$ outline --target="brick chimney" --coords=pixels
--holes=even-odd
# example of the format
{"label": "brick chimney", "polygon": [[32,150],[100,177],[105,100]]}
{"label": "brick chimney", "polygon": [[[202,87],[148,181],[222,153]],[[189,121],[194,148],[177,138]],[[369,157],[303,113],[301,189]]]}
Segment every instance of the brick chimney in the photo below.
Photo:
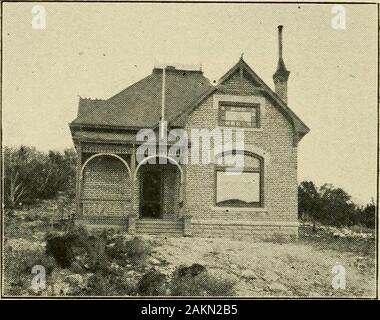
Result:
{"label": "brick chimney", "polygon": [[278,31],[279,53],[279,58],[276,72],[274,73],[273,78],[275,86],[275,91],[280,98],[285,102],[287,103],[287,82],[290,72],[286,68],[282,55],[282,49],[283,45],[282,40],[282,32],[283,26],[281,25],[279,26],[278,27]]}

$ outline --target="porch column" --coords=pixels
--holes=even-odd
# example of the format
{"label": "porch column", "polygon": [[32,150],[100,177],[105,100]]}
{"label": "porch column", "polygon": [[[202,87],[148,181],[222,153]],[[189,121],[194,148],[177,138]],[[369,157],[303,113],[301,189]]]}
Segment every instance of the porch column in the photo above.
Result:
{"label": "porch column", "polygon": [[137,182],[134,178],[136,167],[136,149],[135,145],[132,146],[131,163],[131,178],[130,176],[131,182],[131,212],[128,213],[128,233],[134,235],[136,232],[136,220],[138,216],[139,205],[138,203],[137,190],[136,186]]}
{"label": "porch column", "polygon": [[182,206],[181,205],[180,212],[181,217],[183,220],[183,235],[186,236],[191,236],[192,234],[192,224],[191,220],[192,218],[191,214],[187,211],[186,187],[187,183],[186,185],[187,180],[186,178],[187,174],[186,165],[183,165],[182,170],[183,168],[183,173],[182,182],[180,188],[180,194]]}
{"label": "porch column", "polygon": [[81,175],[82,159],[82,148],[80,142],[79,142],[77,146],[77,163],[76,182],[76,218],[80,218],[82,216],[81,203],[81,197],[82,179]]}
{"label": "porch column", "polygon": [[186,185],[186,181],[185,166],[182,167],[183,171],[183,174],[180,180],[179,189],[179,196],[178,207],[179,211],[178,215],[181,219],[182,218],[184,217],[186,205],[185,204],[185,200],[186,194],[185,196]]}

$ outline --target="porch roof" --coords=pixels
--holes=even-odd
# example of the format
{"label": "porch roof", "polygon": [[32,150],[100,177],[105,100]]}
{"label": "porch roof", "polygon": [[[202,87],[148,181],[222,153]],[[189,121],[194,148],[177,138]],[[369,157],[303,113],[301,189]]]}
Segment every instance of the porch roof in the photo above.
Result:
{"label": "porch roof", "polygon": [[[137,144],[135,145],[143,144],[147,145],[148,143],[145,141],[137,141],[135,132],[114,132],[92,131],[73,131],[73,139],[79,141],[84,142],[105,143],[128,144]],[[167,145],[169,146],[174,144],[178,144],[178,141],[167,141]],[[190,140],[187,145],[190,146]],[[158,132],[157,135],[158,137]]]}

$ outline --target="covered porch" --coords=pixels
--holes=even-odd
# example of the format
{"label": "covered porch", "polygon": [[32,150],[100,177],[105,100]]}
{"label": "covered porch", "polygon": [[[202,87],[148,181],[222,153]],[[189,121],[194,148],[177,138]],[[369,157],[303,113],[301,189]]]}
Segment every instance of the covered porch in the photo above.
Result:
{"label": "covered porch", "polygon": [[[124,230],[131,234],[156,234],[190,235],[189,220],[185,212],[185,168],[169,157],[157,155],[148,157],[139,163],[136,160],[136,144],[111,144],[83,143],[77,144],[78,157],[76,195],[76,222],[93,228],[102,227],[114,228]],[[166,158],[168,164],[159,164],[161,158]]]}

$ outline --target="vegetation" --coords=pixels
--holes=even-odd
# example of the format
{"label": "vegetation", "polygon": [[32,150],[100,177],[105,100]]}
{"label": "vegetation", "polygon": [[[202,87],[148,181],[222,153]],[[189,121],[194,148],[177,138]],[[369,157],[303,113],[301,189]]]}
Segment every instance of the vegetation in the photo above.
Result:
{"label": "vegetation", "polygon": [[[89,231],[82,227],[77,227],[69,220],[59,220],[58,224],[53,223],[54,207],[63,212],[70,212],[75,188],[76,156],[74,150],[68,149],[62,153],[53,151],[42,153],[33,148],[23,146],[19,148],[4,147],[4,186],[5,194],[4,227],[4,286],[6,295],[69,295],[104,296],[108,295],[149,296],[232,296],[236,294],[236,285],[233,280],[221,277],[199,264],[193,264],[187,260],[178,264],[174,270],[152,256],[156,251],[156,242],[110,230],[104,231]],[[300,243],[311,245],[317,248],[333,250],[340,253],[349,252],[358,256],[358,264],[364,271],[373,269],[373,259],[375,252],[374,230],[377,212],[377,208],[373,201],[365,206],[358,206],[344,190],[328,184],[318,187],[312,181],[304,181],[298,187],[299,209],[299,218],[305,222],[300,229]],[[31,282],[34,276],[32,267],[40,264],[46,268],[46,289],[36,292],[31,289]],[[280,235],[270,242],[283,242]],[[259,281],[255,275],[250,274],[245,276]]]}
{"label": "vegetation", "polygon": [[54,151],[50,151],[46,153],[38,151],[33,147],[20,146],[19,148],[7,147],[3,149],[4,170],[5,206],[8,208],[14,208],[23,204],[29,204],[37,202],[40,199],[51,199],[57,196],[59,192],[66,193],[73,197],[75,190],[76,152],[72,149],[66,149],[63,153]]}
{"label": "vegetation", "polygon": [[[72,198],[75,193],[76,154],[74,149],[67,149],[63,152],[50,151],[46,153],[38,151],[33,147],[19,146],[21,147],[5,147],[3,151],[4,169],[5,207],[10,208],[21,207],[22,205],[38,203],[38,200],[54,199],[63,194],[68,199]],[[303,220],[317,222],[324,224],[336,226],[350,226],[357,225],[371,228],[375,227],[377,209],[373,201],[365,206],[360,206],[352,202],[351,196],[341,188],[337,188],[330,184],[325,184],[318,188],[312,181],[302,181],[298,188],[299,218]]]}
{"label": "vegetation", "polygon": [[[36,234],[43,234],[37,239],[32,237],[22,238],[22,233],[8,234],[4,260],[5,276],[5,294],[13,296],[37,295],[104,296],[163,296],[170,295],[197,296],[234,295],[234,283],[225,279],[219,279],[211,275],[204,266],[197,264],[189,266],[181,266],[171,273],[165,274],[160,271],[165,265],[156,259],[153,266],[151,262],[154,242],[144,240],[138,237],[133,237],[110,230],[88,232],[84,227],[71,225],[66,231],[51,230],[47,224],[39,224],[37,229],[33,229]],[[46,273],[46,287],[36,292],[31,287],[33,276],[32,270],[35,265],[44,266]],[[21,222],[13,218],[13,223],[31,228],[30,222],[26,221]],[[7,226],[12,223],[8,218]]]}
{"label": "vegetation", "polygon": [[171,294],[175,296],[233,296],[236,294],[234,290],[234,282],[228,279],[219,279],[209,273],[204,266],[198,264],[194,264],[190,267],[184,266],[180,266],[174,271],[172,280],[170,284]]}
{"label": "vegetation", "polygon": [[343,226],[350,227],[355,225],[359,225],[371,228],[375,228],[377,209],[374,201],[366,206],[359,206],[352,202],[350,195],[340,188],[336,188],[330,184],[325,184],[318,188],[312,181],[302,181],[298,188],[298,196],[299,218],[303,220],[310,220],[314,223],[318,222],[326,225],[330,225],[342,227]]}

